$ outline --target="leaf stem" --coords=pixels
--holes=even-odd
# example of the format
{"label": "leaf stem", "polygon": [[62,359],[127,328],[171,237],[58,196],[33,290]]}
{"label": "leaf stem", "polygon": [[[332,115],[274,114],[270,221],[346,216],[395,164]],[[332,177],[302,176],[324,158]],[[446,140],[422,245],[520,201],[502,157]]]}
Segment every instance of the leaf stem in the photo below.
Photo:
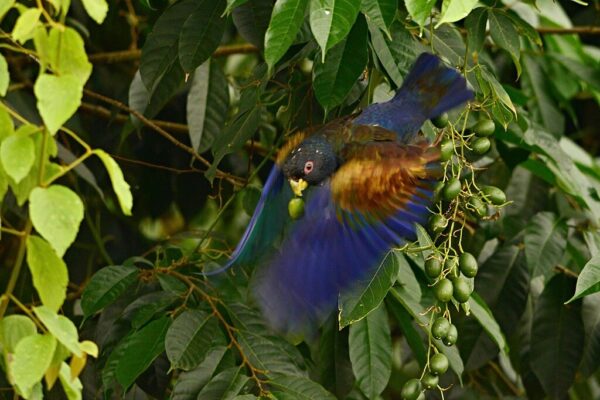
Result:
{"label": "leaf stem", "polygon": [[32,229],[32,221],[28,218],[26,222],[25,227],[21,236],[16,258],[7,286],[0,302],[0,321],[4,316],[8,307],[8,303],[17,282],[24,259],[26,247],[27,239]]}

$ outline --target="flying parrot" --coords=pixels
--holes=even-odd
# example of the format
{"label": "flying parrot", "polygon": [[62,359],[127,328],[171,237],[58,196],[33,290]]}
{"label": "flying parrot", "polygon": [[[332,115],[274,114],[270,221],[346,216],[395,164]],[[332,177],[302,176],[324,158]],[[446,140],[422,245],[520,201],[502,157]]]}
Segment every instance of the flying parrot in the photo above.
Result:
{"label": "flying parrot", "polygon": [[[339,294],[349,290],[360,281],[371,277],[390,249],[416,239],[415,223],[425,223],[430,213],[428,209],[433,200],[433,189],[440,174],[438,150],[418,134],[423,123],[471,99],[474,94],[467,88],[465,79],[455,70],[444,65],[438,57],[424,52],[419,56],[401,87],[389,102],[369,105],[359,114],[335,120],[311,132],[300,132],[291,137],[279,152],[254,213],[244,234],[228,262],[219,272],[236,265],[257,265],[251,285],[255,297],[267,321],[275,330],[289,335],[310,334],[337,308]],[[299,195],[305,200],[305,213],[294,221],[288,213],[288,202]]]}

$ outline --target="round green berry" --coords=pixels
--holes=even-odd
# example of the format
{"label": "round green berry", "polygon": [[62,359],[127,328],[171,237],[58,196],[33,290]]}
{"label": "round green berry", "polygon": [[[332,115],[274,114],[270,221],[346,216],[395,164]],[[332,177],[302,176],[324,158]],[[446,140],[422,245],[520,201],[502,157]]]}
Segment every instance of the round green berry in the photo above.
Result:
{"label": "round green berry", "polygon": [[471,145],[471,146],[473,150],[476,154],[482,155],[488,152],[491,146],[491,141],[486,137],[482,137],[475,139]]}
{"label": "round green berry", "polygon": [[494,186],[482,186],[481,189],[486,198],[494,205],[500,205],[506,203],[506,196],[504,192],[500,189]]}
{"label": "round green berry", "polygon": [[446,161],[451,159],[454,153],[454,146],[453,141],[447,138],[443,140],[442,140],[440,144],[440,158],[442,161]]}
{"label": "round green berry", "polygon": [[478,271],[478,266],[477,261],[474,256],[470,253],[467,252],[460,255],[459,260],[459,266],[461,273],[467,277],[471,278],[475,277]]}
{"label": "round green berry", "polygon": [[422,390],[421,382],[418,379],[414,378],[407,381],[403,386],[401,391],[401,395],[404,400],[416,400],[420,394]]}
{"label": "round green berry", "polygon": [[444,303],[449,301],[452,297],[453,293],[453,284],[448,278],[443,278],[434,286],[434,290],[435,296],[439,301]]}
{"label": "round green berry", "polygon": [[435,258],[430,258],[425,261],[424,269],[426,274],[429,278],[434,279],[438,277],[442,271],[442,265],[439,259]]}
{"label": "round green berry", "polygon": [[442,194],[443,199],[447,201],[451,201],[455,199],[460,193],[462,184],[458,178],[454,177],[447,181],[443,189]]}
{"label": "round green berry", "polygon": [[495,124],[493,120],[489,119],[483,119],[481,120],[475,124],[472,129],[475,134],[482,137],[489,136],[493,134],[495,130]]}
{"label": "round green berry", "polygon": [[431,357],[429,364],[429,368],[431,373],[437,375],[441,375],[445,373],[449,367],[449,363],[447,358],[444,354],[438,353]]}
{"label": "round green berry", "polygon": [[431,121],[435,127],[441,129],[447,126],[448,124],[448,113],[444,113],[432,119]]}
{"label": "round green berry", "polygon": [[439,233],[443,231],[447,226],[448,224],[448,220],[443,216],[438,214],[434,214],[430,219],[430,226],[433,232],[435,233]]}
{"label": "round green berry", "polygon": [[421,380],[423,387],[430,390],[435,388],[438,386],[439,378],[438,376],[429,372],[425,374]]}
{"label": "round green berry", "polygon": [[442,339],[446,337],[448,333],[448,331],[450,327],[450,323],[447,319],[443,317],[438,317],[433,323],[431,327],[431,333],[434,338],[438,339]]}
{"label": "round green berry", "polygon": [[296,198],[291,199],[288,204],[288,210],[289,214],[292,219],[298,219],[304,215],[304,200],[301,198],[296,197]]}
{"label": "round green berry", "polygon": [[463,277],[458,277],[460,278],[455,279],[453,283],[453,298],[460,303],[464,303],[468,301],[471,295],[472,290],[467,280]]}
{"label": "round green berry", "polygon": [[458,332],[456,326],[452,324],[451,323],[446,336],[446,337],[442,339],[443,343],[447,346],[451,346],[455,344],[457,342],[458,336]]}

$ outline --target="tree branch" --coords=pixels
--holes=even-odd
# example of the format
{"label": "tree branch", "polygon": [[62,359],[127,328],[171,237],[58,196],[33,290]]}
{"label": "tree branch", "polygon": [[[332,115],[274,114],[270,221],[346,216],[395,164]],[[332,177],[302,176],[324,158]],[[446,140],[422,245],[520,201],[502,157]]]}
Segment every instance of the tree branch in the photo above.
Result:
{"label": "tree branch", "polygon": [[[89,61],[93,63],[113,63],[139,60],[141,56],[141,49],[131,49],[128,50],[90,54],[89,57]],[[213,57],[221,57],[233,54],[241,54],[258,53],[259,49],[253,45],[247,44],[240,44],[238,45],[232,45],[222,46],[216,49],[212,56]]]}
{"label": "tree branch", "polygon": [[[207,167],[211,166],[210,162],[200,155],[191,147],[186,145],[175,138],[171,134],[143,115],[135,110],[132,109],[121,102],[92,91],[88,89],[84,89],[84,94],[89,97],[96,99],[111,105],[121,110],[133,115],[145,125],[158,133],[177,147],[191,155],[201,163]],[[217,169],[216,176],[221,179],[225,179],[236,186],[242,186],[246,184],[245,180],[233,175]]]}

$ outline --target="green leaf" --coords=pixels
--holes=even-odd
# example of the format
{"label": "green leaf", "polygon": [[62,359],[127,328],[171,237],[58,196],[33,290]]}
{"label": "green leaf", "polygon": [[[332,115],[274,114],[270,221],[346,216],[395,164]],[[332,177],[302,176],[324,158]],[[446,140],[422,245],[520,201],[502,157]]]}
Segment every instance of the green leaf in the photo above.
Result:
{"label": "green leaf", "polygon": [[15,384],[23,396],[27,398],[30,396],[34,385],[42,379],[46,370],[50,365],[56,345],[57,344],[55,338],[49,335],[34,334],[23,338],[16,346],[11,365],[11,373]]}
{"label": "green leaf", "polygon": [[425,367],[427,360],[427,352],[423,342],[422,338],[417,331],[412,321],[411,315],[406,310],[398,301],[388,301],[388,308],[396,319],[404,336],[421,367]]}
{"label": "green leaf", "polygon": [[[200,3],[195,0],[183,0],[173,5],[163,12],[156,22],[151,33],[149,34],[143,47],[140,63],[140,68],[141,78],[148,91],[152,92],[156,82],[164,75],[174,68],[174,64],[179,64],[178,52],[180,51],[179,46],[180,34],[186,21],[194,12]],[[186,56],[191,56],[191,54],[186,54]]]}
{"label": "green leaf", "polygon": [[190,90],[188,93],[186,108],[190,139],[193,148],[201,153],[209,149],[216,137],[220,134],[225,122],[229,105],[229,96],[228,83],[225,76],[217,63],[213,61],[209,61],[198,67],[194,73]]}
{"label": "green leaf", "polygon": [[519,34],[512,21],[505,13],[494,9],[491,9],[488,15],[490,26],[490,33],[492,38],[497,45],[507,51],[511,56],[516,67],[518,77],[521,73],[520,54],[520,45]]}
{"label": "green leaf", "polygon": [[270,383],[272,387],[271,392],[280,400],[311,400],[315,399],[324,400],[335,400],[335,396],[334,396],[317,383],[307,378],[295,376],[288,376],[282,375],[274,378]]}
{"label": "green leaf", "polygon": [[230,125],[226,127],[224,132],[216,138],[213,144],[213,148],[214,158],[213,163],[210,168],[206,171],[205,175],[211,182],[215,175],[218,165],[225,156],[241,148],[252,136],[258,128],[261,111],[261,107],[256,106],[251,109],[240,113]]}
{"label": "green leaf", "polygon": [[542,123],[546,130],[556,136],[560,135],[564,132],[565,120],[562,112],[556,105],[546,76],[543,71],[542,63],[546,62],[545,59],[527,54],[523,54],[523,62],[524,72],[522,82],[526,95],[531,99],[528,104],[529,108],[536,119]]}
{"label": "green leaf", "polygon": [[196,399],[199,400],[229,400],[234,398],[243,388],[249,379],[249,377],[243,374],[243,368],[237,367],[233,367],[223,371],[218,374],[201,390]]}
{"label": "green leaf", "polygon": [[0,96],[4,97],[6,95],[10,82],[10,78],[9,74],[8,65],[5,58],[0,53]]}
{"label": "green leaf", "polygon": [[99,149],[95,149],[93,152],[101,159],[110,177],[114,191],[118,200],[122,211],[124,215],[131,215],[131,211],[133,204],[133,200],[129,185],[125,180],[122,171],[117,163],[110,155]]}
{"label": "green leaf", "polygon": [[422,28],[425,26],[431,14],[431,12],[436,2],[435,0],[405,0],[405,5],[409,14],[416,23]]}
{"label": "green leaf", "polygon": [[399,21],[394,22],[390,28],[392,39],[387,39],[375,25],[369,21],[368,24],[370,35],[371,43],[379,60],[396,87],[400,87],[403,81],[403,77],[408,71],[413,61],[421,51],[419,44],[415,42],[411,35]]}
{"label": "green leaf", "polygon": [[76,238],[80,224],[84,216],[84,207],[82,202],[78,195],[67,187],[59,185],[52,185],[47,188],[38,187],[33,189],[30,195],[30,214],[33,225],[39,234],[51,244],[59,257],[62,257],[66,251]]}
{"label": "green leaf", "polygon": [[292,345],[287,341],[280,337],[268,334],[269,330],[264,324],[263,319],[258,312],[244,305],[235,303],[227,307],[228,313],[237,329],[237,333],[236,337],[251,364],[262,371],[266,371],[270,374],[299,375],[306,375],[304,361],[297,348]]}
{"label": "green leaf", "polygon": [[106,0],[82,0],[83,5],[85,9],[88,14],[96,23],[101,24],[106,17],[108,10],[108,5]]}
{"label": "green leaf", "polygon": [[19,341],[24,338],[36,334],[37,330],[35,323],[27,316],[14,314],[16,315],[10,315],[0,319],[0,348],[3,352],[5,357],[10,353],[14,353],[16,347]]}
{"label": "green leaf", "polygon": [[16,0],[5,0],[0,3],[0,21],[8,11],[12,8],[15,3]]}
{"label": "green leaf", "polygon": [[62,305],[66,297],[66,290],[68,283],[68,271],[64,262],[56,253],[49,243],[39,237],[31,235],[27,240],[27,262],[32,276],[33,284],[37,291],[43,305],[54,311],[58,311]]}
{"label": "green leaf", "polygon": [[580,368],[581,373],[587,377],[591,376],[600,366],[600,294],[595,294],[583,298],[582,315],[585,333],[585,344],[582,362]]}
{"label": "green leaf", "polygon": [[566,56],[559,54],[553,53],[549,53],[548,55],[562,65],[569,71],[580,79],[588,84],[596,90],[600,90],[600,69],[597,67],[591,67],[583,64]]}
{"label": "green leaf", "polygon": [[14,40],[22,44],[33,37],[34,31],[39,21],[41,14],[41,10],[37,8],[30,8],[23,12],[19,17],[16,22],[12,32],[12,36]]}
{"label": "green leaf", "polygon": [[82,86],[85,84],[92,72],[92,65],[88,60],[83,39],[75,29],[66,26],[63,30],[56,28],[52,28],[49,33],[47,46],[42,53],[42,61],[47,62],[51,67],[54,73],[58,75],[71,75],[77,78]]}
{"label": "green leaf", "polygon": [[581,271],[577,280],[576,288],[574,294],[566,303],[570,303],[580,298],[600,291],[600,255],[597,255],[587,262],[582,271]]}
{"label": "green leaf", "polygon": [[198,366],[204,359],[213,342],[222,337],[217,320],[212,315],[199,310],[189,310],[184,312],[176,318],[168,330],[165,342],[165,349],[173,368],[177,368],[186,370],[190,370]]}
{"label": "green leaf", "polygon": [[535,28],[515,13],[509,11],[506,14],[512,21],[515,26],[518,30],[521,35],[526,37],[538,46],[542,46],[542,41],[540,35]]}
{"label": "green leaf", "polygon": [[508,346],[498,323],[495,319],[493,314],[485,302],[477,293],[473,293],[469,300],[470,311],[484,329],[497,345],[501,351],[508,353]]}
{"label": "green leaf", "polygon": [[221,0],[201,0],[196,2],[196,7],[185,21],[181,29],[178,51],[181,64],[185,72],[192,72],[199,66],[206,61],[218,46],[225,30],[226,23],[225,19],[221,17],[225,9],[225,3]]}
{"label": "green leaf", "polygon": [[59,373],[59,378],[62,387],[68,400],[79,400],[82,398],[82,394],[83,386],[79,378],[73,379],[71,372],[71,370],[67,364],[64,361],[61,365]]}
{"label": "green leaf", "polygon": [[574,284],[571,278],[563,274],[558,274],[546,285],[536,304],[532,325],[529,358],[531,367],[548,396],[552,398],[563,398],[573,383],[577,369],[583,355],[584,333],[581,315],[581,301],[566,305],[564,303],[572,293]]}
{"label": "green leaf", "polygon": [[225,11],[225,14],[230,14],[233,9],[238,7],[242,5],[248,1],[249,0],[227,0],[227,7]]}
{"label": "green leaf", "polygon": [[361,10],[370,21],[384,32],[391,38],[391,34],[389,29],[394,20],[398,6],[397,0],[361,0]]}
{"label": "green leaf", "polygon": [[308,0],[277,0],[274,6],[269,25],[265,35],[264,54],[265,60],[271,70],[286,52],[294,41],[304,21],[305,12],[308,4]]}
{"label": "green leaf", "polygon": [[108,266],[96,272],[86,286],[82,294],[81,305],[84,316],[88,317],[110,304],[122,294],[136,281],[138,273],[138,269],[131,266]]}
{"label": "green leaf", "polygon": [[548,212],[540,212],[531,219],[528,224],[525,233],[525,251],[532,278],[542,275],[547,277],[551,274],[554,267],[561,260],[567,245],[568,227],[565,220],[557,217],[554,213]]}
{"label": "green leaf", "polygon": [[206,356],[201,364],[196,369],[186,372],[181,373],[175,384],[171,398],[171,400],[196,400],[199,392],[210,380],[220,363],[227,350],[226,346],[218,346],[209,348]]}
{"label": "green leaf", "polygon": [[[4,107],[0,107],[0,142],[14,134],[14,124],[12,118],[8,112]],[[0,156],[0,162],[1,160],[1,154]]]}
{"label": "green leaf", "polygon": [[438,22],[434,28],[438,28],[441,24],[445,23],[454,22],[462,19],[466,17],[477,4],[477,0],[443,0],[441,13],[440,18]]}
{"label": "green leaf", "polygon": [[[185,79],[185,74],[179,62],[173,62],[164,74],[159,77],[150,91],[147,90],[142,81],[139,72],[135,74],[130,86],[129,93],[129,104],[131,108],[149,118],[153,118],[171,99],[176,94],[180,91]],[[133,114],[131,118],[136,127],[140,127],[141,123]]]}
{"label": "green leaf", "polygon": [[467,31],[467,37],[469,52],[472,53],[479,53],[483,46],[486,36],[486,28],[488,16],[487,8],[481,7],[473,10],[466,19],[464,24]]}
{"label": "green leaf", "polygon": [[265,35],[268,28],[271,15],[273,8],[273,0],[248,0],[242,5],[236,8],[232,12],[232,19],[239,34],[248,42],[262,50],[265,42]]}
{"label": "green leaf", "polygon": [[360,5],[360,1],[313,0],[311,0],[310,7],[310,26],[314,36],[322,51],[322,60],[324,60],[328,50],[345,38],[350,31],[359,12]]}
{"label": "green leaf", "polygon": [[124,388],[129,388],[135,381],[139,375],[143,373],[164,350],[164,340],[171,321],[170,317],[164,317],[151,322],[125,339],[126,343],[121,356],[118,361],[115,372],[117,380]]}
{"label": "green leaf", "polygon": [[392,345],[391,336],[387,313],[384,306],[380,305],[365,318],[350,326],[349,337],[349,352],[353,370],[357,380],[358,386],[361,390],[370,399],[376,398],[385,389],[391,376],[392,364]]}
{"label": "green leaf", "polygon": [[401,253],[394,251],[390,251],[369,279],[357,285],[356,290],[342,294],[339,303],[339,323],[341,328],[353,323],[362,319],[379,306],[396,280],[398,274],[400,262],[398,259],[404,257]]}
{"label": "green leaf", "polygon": [[37,99],[37,107],[48,130],[53,136],[65,122],[67,122],[80,106],[83,92],[83,85],[80,78],[73,75],[64,75],[58,76],[46,74],[41,74],[38,78],[34,86],[34,92]]}
{"label": "green leaf", "polygon": [[34,142],[29,136],[13,134],[1,142],[0,149],[0,160],[6,174],[12,178],[17,183],[27,176],[33,165],[35,160],[35,147]]}
{"label": "green leaf", "polygon": [[367,27],[363,18],[359,18],[354,25],[347,38],[336,45],[328,52],[324,62],[317,60],[314,67],[314,78],[313,85],[317,99],[326,111],[342,103],[364,70],[368,61],[367,40]]}
{"label": "green leaf", "polygon": [[51,334],[66,348],[72,353],[79,357],[83,354],[80,347],[77,329],[73,322],[63,315],[59,315],[54,311],[45,306],[33,307],[34,313],[38,318],[46,327]]}

